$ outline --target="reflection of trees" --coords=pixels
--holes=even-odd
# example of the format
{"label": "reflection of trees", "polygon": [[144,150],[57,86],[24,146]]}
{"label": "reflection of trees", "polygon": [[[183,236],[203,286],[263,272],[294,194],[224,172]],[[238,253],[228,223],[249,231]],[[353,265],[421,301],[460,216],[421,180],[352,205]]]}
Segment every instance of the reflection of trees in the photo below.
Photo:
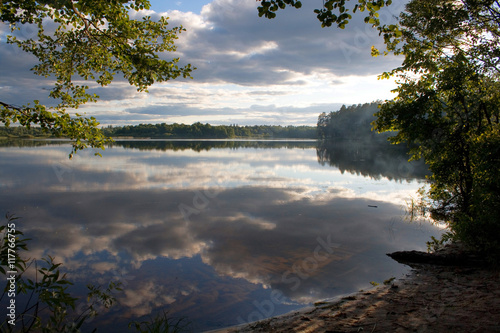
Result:
{"label": "reflection of trees", "polygon": [[70,142],[67,140],[48,140],[26,139],[21,139],[18,138],[14,139],[0,139],[0,147],[17,147],[21,148],[26,147],[39,147],[53,145],[66,145]]}
{"label": "reflection of trees", "polygon": [[[289,149],[309,149],[316,148],[317,144],[316,140],[221,140],[156,140],[122,140],[116,141],[109,145],[108,148],[113,146],[131,149],[148,150],[157,150],[166,151],[171,150],[176,151],[180,150],[206,151],[213,149],[222,149],[227,148],[231,149],[246,148],[267,148],[278,149],[282,148]],[[14,139],[0,139],[0,147],[38,147],[54,145],[67,145],[70,141],[63,139],[22,139],[16,138]]]}
{"label": "reflection of trees", "polygon": [[288,149],[307,149],[316,148],[317,144],[316,141],[243,141],[234,140],[223,141],[225,140],[218,141],[202,140],[198,141],[194,140],[184,141],[165,141],[145,140],[143,141],[116,141],[113,145],[131,149],[148,150],[157,150],[166,151],[170,150],[175,151],[191,150],[199,152],[202,151],[208,151],[212,149],[235,149],[244,148],[279,149],[283,148]]}
{"label": "reflection of trees", "polygon": [[[403,146],[397,146],[384,142],[365,142],[353,140],[346,140],[334,142],[330,141],[316,141],[256,140],[167,140],[125,140],[115,142],[108,147],[121,147],[129,149],[168,151],[177,151],[192,150],[198,152],[214,149],[241,149],[245,148],[264,149],[316,149],[319,163],[323,165],[328,165],[339,168],[343,172],[349,172],[353,174],[359,174],[377,179],[381,177],[398,180],[423,179],[428,173],[427,167],[421,161],[408,163],[407,149]],[[33,147],[53,145],[66,145],[68,141],[58,140],[17,140],[0,140],[0,147]]]}
{"label": "reflection of trees", "polygon": [[377,143],[373,144],[365,142],[350,140],[336,142],[323,141],[318,144],[317,150],[318,162],[323,165],[325,164],[336,167],[343,173],[347,171],[353,174],[359,174],[377,179],[384,177],[391,179],[398,180],[423,179],[428,173],[427,165],[420,161],[408,162],[407,147],[393,145],[386,143]]}

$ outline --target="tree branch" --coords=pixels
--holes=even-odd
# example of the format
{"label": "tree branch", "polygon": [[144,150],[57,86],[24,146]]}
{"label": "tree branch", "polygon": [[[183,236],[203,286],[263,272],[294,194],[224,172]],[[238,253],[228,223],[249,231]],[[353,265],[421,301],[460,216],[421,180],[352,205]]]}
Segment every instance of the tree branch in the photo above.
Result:
{"label": "tree branch", "polygon": [[8,104],[0,101],[0,105],[1,105],[7,108],[16,110],[22,112],[22,108],[13,106],[13,105]]}
{"label": "tree branch", "polygon": [[76,9],[75,4],[72,0],[72,8],[76,15],[80,17],[82,20],[85,26],[84,33],[89,37],[87,38],[91,39],[91,37],[89,29],[89,23],[88,21],[83,14],[79,12],[77,8]]}

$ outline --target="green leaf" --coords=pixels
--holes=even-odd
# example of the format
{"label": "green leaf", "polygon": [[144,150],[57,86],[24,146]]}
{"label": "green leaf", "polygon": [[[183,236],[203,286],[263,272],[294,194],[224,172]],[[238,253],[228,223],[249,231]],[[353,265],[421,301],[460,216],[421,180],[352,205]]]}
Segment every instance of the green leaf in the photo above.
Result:
{"label": "green leaf", "polygon": [[[53,76],[55,84],[48,95],[61,101],[56,107],[47,108],[34,100],[35,106],[24,106],[19,109],[1,107],[0,120],[6,124],[17,122],[26,127],[36,124],[47,129],[55,136],[67,136],[76,142],[70,156],[87,146],[103,149],[106,139],[99,132],[95,124],[91,124],[83,119],[74,122],[59,118],[57,114],[63,114],[67,108],[77,108],[85,103],[98,100],[98,95],[87,93],[88,85],[78,85],[74,83],[83,80],[92,80],[103,86],[110,84],[117,73],[121,73],[126,79],[140,91],[146,92],[149,86],[157,82],[163,82],[180,77],[188,78],[194,69],[190,64],[180,68],[176,64],[180,59],[165,60],[158,55],[176,51],[174,42],[184,29],[180,27],[168,28],[168,21],[164,18],[154,22],[149,16],[138,20],[129,18],[129,9],[138,10],[149,7],[148,1],[140,1],[140,5],[116,1],[97,2],[93,1],[77,1],[73,6],[61,5],[67,2],[44,2],[44,5],[36,6],[30,1],[0,2],[0,16],[3,22],[11,25],[12,29],[17,29],[17,25],[25,22],[36,23],[38,27],[37,39],[20,40],[11,35],[7,37],[8,42],[16,45],[24,51],[32,54],[38,61],[33,70],[35,74],[46,77]],[[45,17],[52,18],[57,26],[54,33],[46,33],[44,25],[48,22]],[[81,139],[90,140],[88,145],[81,144]],[[74,130],[82,124],[81,132]]]}

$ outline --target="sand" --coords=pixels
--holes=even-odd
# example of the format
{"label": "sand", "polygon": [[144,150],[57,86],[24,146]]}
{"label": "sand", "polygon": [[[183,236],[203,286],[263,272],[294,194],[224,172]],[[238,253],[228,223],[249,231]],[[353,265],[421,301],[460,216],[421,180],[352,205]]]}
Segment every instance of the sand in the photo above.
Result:
{"label": "sand", "polygon": [[220,333],[239,332],[320,332],[330,333],[339,332],[500,332],[500,270],[491,266],[455,262],[451,265],[412,264],[412,271],[402,279],[396,280],[368,291],[362,291],[334,302],[319,302],[313,307],[257,322],[216,331]]}

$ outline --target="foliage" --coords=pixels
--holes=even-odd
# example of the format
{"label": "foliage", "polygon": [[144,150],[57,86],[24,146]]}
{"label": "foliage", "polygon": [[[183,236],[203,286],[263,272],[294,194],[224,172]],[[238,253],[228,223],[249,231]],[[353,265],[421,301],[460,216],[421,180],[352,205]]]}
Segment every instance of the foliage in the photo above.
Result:
{"label": "foliage", "polygon": [[140,124],[135,126],[109,127],[103,130],[107,135],[115,137],[158,138],[188,138],[221,139],[251,137],[276,138],[308,138],[312,139],[316,138],[316,128],[309,126],[283,126],[261,125],[250,126],[222,125],[214,126],[197,122],[191,125],[179,124],[167,124],[163,123],[159,124]]}
{"label": "foliage", "polygon": [[[7,223],[0,225],[1,242],[0,247],[0,273],[9,278],[3,280],[7,282],[0,297],[0,302],[5,302],[9,305],[14,299],[16,312],[14,318],[6,316],[0,324],[0,332],[78,332],[89,319],[97,315],[96,307],[100,306],[109,307],[116,301],[112,295],[113,290],[120,290],[119,285],[115,283],[111,283],[104,292],[100,287],[90,286],[88,296],[90,303],[81,313],[74,313],[76,299],[69,293],[68,288],[72,284],[60,270],[61,263],[55,263],[53,257],[43,258],[39,261],[21,257],[22,252],[27,250],[27,239],[23,238],[23,234],[16,226],[17,218],[11,215],[6,215]],[[8,279],[15,277],[15,284]],[[30,274],[34,274],[34,278],[25,277]]]}
{"label": "foliage", "polygon": [[318,145],[317,150],[318,162],[322,164],[328,164],[337,168],[343,173],[347,172],[359,174],[377,179],[383,176],[394,180],[411,179],[424,179],[428,172],[427,167],[419,161],[408,162],[408,148],[404,145],[391,145],[387,140],[390,134],[373,131],[371,123],[377,118],[373,115],[379,111],[380,102],[369,103],[347,106],[343,105],[339,110],[320,114],[318,118]]}
{"label": "foliage", "polygon": [[317,124],[318,130],[318,138],[325,140],[355,140],[371,142],[374,140],[386,142],[388,135],[382,135],[372,130],[371,123],[377,118],[373,115],[379,110],[379,102],[368,103],[348,106],[343,105],[338,111],[333,111],[327,114],[323,113],[319,115]]}
{"label": "foliage", "polygon": [[[196,123],[190,125],[174,123],[170,124],[160,123],[162,124],[145,124],[121,126],[110,126],[100,129],[105,136],[116,137],[154,138],[159,139],[186,138],[220,139],[243,138],[248,137],[257,138],[280,138],[303,139],[314,139],[318,136],[316,127],[310,126],[255,125],[251,126],[225,125],[215,125]],[[0,127],[0,138],[18,138],[51,137],[39,127],[31,127],[30,129],[20,126],[15,126],[5,127]]]}
{"label": "foliage", "polygon": [[392,282],[396,279],[395,277],[391,277],[391,278],[384,280],[383,283],[385,285],[391,285]]}
{"label": "foliage", "polygon": [[3,125],[0,129],[0,138],[20,138],[43,137],[49,137],[50,135],[49,133],[45,132],[42,128],[36,127],[27,128],[22,126],[11,126],[7,127]]}
{"label": "foliage", "polygon": [[[12,35],[7,36],[7,42],[35,56],[40,62],[32,68],[35,74],[46,77],[53,76],[56,82],[48,95],[58,101],[56,106],[48,107],[35,100],[32,105],[16,107],[0,101],[0,121],[7,125],[18,122],[22,126],[29,128],[35,123],[57,136],[70,137],[74,142],[70,158],[74,152],[87,147],[104,148],[104,144],[109,141],[98,128],[99,123],[93,117],[87,118],[78,114],[72,118],[65,110],[70,108],[76,109],[84,103],[97,101],[98,96],[87,92],[89,86],[84,83],[90,80],[101,86],[106,86],[111,83],[117,73],[122,73],[124,78],[139,91],[146,91],[149,86],[156,82],[162,82],[182,76],[189,77],[192,70],[190,64],[179,69],[178,58],[169,61],[160,59],[158,53],[175,51],[174,41],[184,29],[180,27],[169,29],[167,19],[163,17],[157,22],[146,16],[139,20],[131,19],[129,12],[150,9],[150,2],[145,0],[125,1],[118,0],[110,1],[86,0],[77,1],[21,0],[0,1],[0,20],[10,25]],[[38,31],[36,38],[19,38],[15,33],[24,23],[37,27]],[[51,24],[57,24],[56,30],[49,28]]]}
{"label": "foliage", "polygon": [[426,242],[427,246],[427,252],[435,252],[443,248],[448,242],[454,238],[453,234],[449,232],[445,232],[440,239],[433,236],[431,236],[431,241]]}
{"label": "foliage", "polygon": [[392,35],[385,36],[388,49],[405,57],[402,66],[383,74],[382,78],[393,76],[398,78],[397,98],[383,104],[374,124],[378,131],[398,131],[391,141],[395,143],[404,142],[417,145],[412,149],[413,159],[424,158],[432,173],[430,190],[424,195],[421,207],[435,220],[447,223],[455,237],[476,248],[493,253],[500,253],[500,242],[497,235],[500,231],[500,174],[498,166],[500,162],[500,125],[499,38],[500,8],[496,1],[471,1],[413,0],[407,6],[399,21],[402,33],[399,38]]}
{"label": "foliage", "polygon": [[[374,0],[370,1],[366,0],[358,0],[353,7],[350,9],[346,6],[351,0],[328,0],[323,2],[323,7],[320,9],[315,9],[314,11],[317,15],[318,20],[321,22],[322,27],[329,27],[335,24],[343,30],[352,18],[351,12],[355,14],[358,10],[361,12],[367,12],[368,14],[365,18],[365,22],[376,26],[380,25],[379,15],[378,12],[382,7],[391,5],[392,0]],[[260,18],[263,16],[271,19],[276,17],[276,12],[280,9],[284,9],[288,6],[293,7],[298,9],[302,7],[302,2],[295,0],[257,0],[262,2],[261,3],[258,9]]]}
{"label": "foliage", "polygon": [[183,332],[187,330],[190,324],[183,318],[176,320],[169,318],[166,312],[157,314],[155,317],[151,317],[149,321],[141,321],[143,322],[135,321],[130,323],[128,328],[134,327],[137,332],[144,333],[176,333]]}
{"label": "foliage", "polygon": [[[343,29],[351,18],[350,12],[368,10],[365,22],[377,28],[384,39],[386,50],[384,54],[392,53],[403,56],[404,60],[401,66],[382,74],[380,78],[397,77],[397,97],[383,104],[373,125],[380,132],[397,132],[391,141],[395,143],[406,143],[410,146],[413,159],[424,158],[432,173],[430,189],[415,207],[434,218],[438,222],[446,222],[455,238],[481,250],[500,255],[500,241],[497,236],[500,231],[500,177],[499,172],[500,148],[500,3],[496,0],[412,0],[407,3],[404,12],[400,14],[397,24],[386,25],[378,19],[378,11],[384,6],[390,5],[392,1],[371,1],[359,0],[351,11],[346,6],[349,0],[325,0],[323,8],[316,11],[323,27],[336,25]],[[290,7],[301,8],[301,2],[292,0],[262,0],[258,15],[274,19],[278,10]],[[327,116],[321,115],[318,124],[320,128],[327,129],[329,124]],[[372,55],[377,56],[381,53],[372,46]]]}

